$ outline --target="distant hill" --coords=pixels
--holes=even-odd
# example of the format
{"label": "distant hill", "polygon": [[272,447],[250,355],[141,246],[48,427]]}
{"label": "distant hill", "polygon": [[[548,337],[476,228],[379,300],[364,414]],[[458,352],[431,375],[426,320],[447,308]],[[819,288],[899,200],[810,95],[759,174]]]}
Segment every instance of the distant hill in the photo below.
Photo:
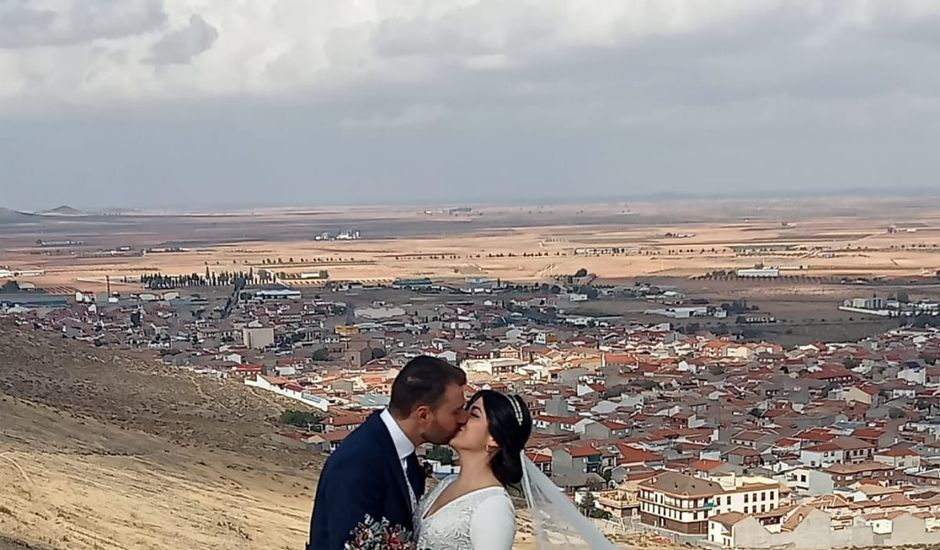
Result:
{"label": "distant hill", "polygon": [[71,216],[81,216],[85,215],[85,213],[70,206],[66,205],[63,205],[56,208],[42,212],[43,215]]}
{"label": "distant hill", "polygon": [[0,222],[5,222],[26,221],[34,217],[33,215],[6,208],[0,207]]}

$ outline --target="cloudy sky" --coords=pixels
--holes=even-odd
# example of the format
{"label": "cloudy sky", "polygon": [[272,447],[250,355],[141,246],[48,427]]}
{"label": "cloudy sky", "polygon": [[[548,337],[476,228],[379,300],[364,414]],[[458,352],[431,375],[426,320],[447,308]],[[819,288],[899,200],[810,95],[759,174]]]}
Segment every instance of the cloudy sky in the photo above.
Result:
{"label": "cloudy sky", "polygon": [[59,205],[156,207],[330,204],[588,200],[664,193],[798,193],[851,189],[940,189],[940,1],[931,0],[0,0],[0,206],[35,209]]}

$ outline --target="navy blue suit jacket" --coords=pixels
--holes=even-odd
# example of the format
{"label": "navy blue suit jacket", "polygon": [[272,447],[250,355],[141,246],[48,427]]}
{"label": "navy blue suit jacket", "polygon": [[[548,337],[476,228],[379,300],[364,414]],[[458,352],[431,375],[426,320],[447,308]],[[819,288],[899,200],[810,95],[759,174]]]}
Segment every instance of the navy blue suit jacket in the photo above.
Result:
{"label": "navy blue suit jacket", "polygon": [[[406,479],[392,437],[377,411],[344,440],[327,460],[321,473],[316,493],[307,550],[342,550],[356,525],[368,515],[377,521],[386,518],[391,524],[402,526],[413,533],[414,529],[410,498],[406,484]],[[417,498],[421,497],[424,491],[424,474],[415,462],[409,465],[409,476]]]}

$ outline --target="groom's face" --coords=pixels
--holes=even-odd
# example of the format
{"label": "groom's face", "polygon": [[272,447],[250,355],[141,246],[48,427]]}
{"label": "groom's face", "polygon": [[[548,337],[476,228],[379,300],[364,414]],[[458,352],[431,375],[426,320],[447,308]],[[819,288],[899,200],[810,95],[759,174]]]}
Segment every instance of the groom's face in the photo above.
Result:
{"label": "groom's face", "polygon": [[422,435],[423,439],[428,442],[442,445],[448,443],[467,420],[468,413],[465,408],[464,387],[456,384],[450,384],[447,389],[438,406],[427,415]]}

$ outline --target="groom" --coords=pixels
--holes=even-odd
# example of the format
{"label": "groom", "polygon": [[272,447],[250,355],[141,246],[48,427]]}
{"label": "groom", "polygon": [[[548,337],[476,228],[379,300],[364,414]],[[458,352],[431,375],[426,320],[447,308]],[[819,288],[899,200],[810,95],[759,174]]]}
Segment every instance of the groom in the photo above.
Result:
{"label": "groom", "polygon": [[418,501],[424,493],[425,475],[416,458],[415,447],[425,443],[446,444],[466,421],[464,389],[466,378],[464,371],[438,358],[420,355],[406,364],[393,382],[389,408],[373,414],[341,444],[325,463],[317,488],[307,550],[342,550],[356,527],[367,515],[377,522],[384,519],[413,533],[415,526],[414,516]]}

